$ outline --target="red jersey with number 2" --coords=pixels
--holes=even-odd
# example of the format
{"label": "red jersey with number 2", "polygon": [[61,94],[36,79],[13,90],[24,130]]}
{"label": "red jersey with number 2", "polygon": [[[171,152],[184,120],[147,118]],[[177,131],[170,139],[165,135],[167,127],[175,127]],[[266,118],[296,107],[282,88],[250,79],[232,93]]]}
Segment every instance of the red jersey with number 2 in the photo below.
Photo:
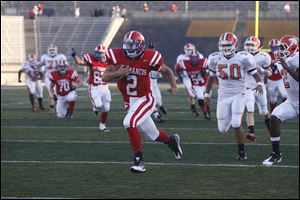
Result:
{"label": "red jersey with number 2", "polygon": [[87,64],[88,62],[89,68],[89,75],[88,84],[91,85],[106,85],[107,83],[108,82],[103,82],[102,79],[103,74],[106,69],[108,65],[107,63],[103,63],[97,60],[96,59],[94,55],[89,54],[85,54],[83,58],[83,59]]}
{"label": "red jersey with number 2", "polygon": [[137,60],[132,60],[127,57],[123,52],[121,48],[113,48],[108,50],[106,54],[107,58],[107,64],[115,66],[126,65],[130,67],[130,72],[128,76],[117,80],[117,84],[125,102],[129,102],[129,97],[141,97],[147,95],[151,93],[149,73],[151,71],[159,71],[161,66],[163,65],[163,60],[161,55],[158,51],[151,49],[146,49],[141,57]]}

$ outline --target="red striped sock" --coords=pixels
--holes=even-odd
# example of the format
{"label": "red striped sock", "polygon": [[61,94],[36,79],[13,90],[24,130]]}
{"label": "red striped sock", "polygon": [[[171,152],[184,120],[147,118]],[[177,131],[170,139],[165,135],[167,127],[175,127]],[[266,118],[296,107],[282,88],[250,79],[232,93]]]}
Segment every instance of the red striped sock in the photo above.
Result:
{"label": "red striped sock", "polygon": [[155,140],[161,142],[166,143],[166,144],[170,142],[171,138],[172,137],[165,132],[160,130],[159,131],[159,135],[157,139]]}
{"label": "red striped sock", "polygon": [[142,152],[142,142],[141,135],[138,129],[139,128],[135,128],[131,127],[132,128],[127,128],[127,130],[131,146],[133,152],[137,152],[138,151]]}

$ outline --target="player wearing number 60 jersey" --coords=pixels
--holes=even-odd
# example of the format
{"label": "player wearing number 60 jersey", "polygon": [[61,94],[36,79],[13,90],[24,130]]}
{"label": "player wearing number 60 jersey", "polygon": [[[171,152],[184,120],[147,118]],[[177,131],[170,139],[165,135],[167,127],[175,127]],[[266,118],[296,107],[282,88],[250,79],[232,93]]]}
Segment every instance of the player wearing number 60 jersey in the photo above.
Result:
{"label": "player wearing number 60 jersey", "polygon": [[99,44],[95,49],[95,54],[85,54],[81,60],[76,54],[76,50],[72,49],[72,55],[77,64],[86,65],[89,67],[89,75],[88,82],[89,88],[88,86],[90,100],[93,106],[93,110],[98,117],[98,111],[101,111],[101,115],[99,115],[99,130],[102,132],[109,132],[109,130],[105,124],[107,120],[109,109],[110,111],[111,94],[107,82],[102,81],[102,76],[104,72],[108,65],[107,65],[105,56],[106,50],[103,44]]}
{"label": "player wearing number 60 jersey", "polygon": [[[129,107],[127,113],[123,122],[124,126],[127,130],[134,157],[134,165],[130,168],[131,172],[144,172],[145,170],[143,161],[142,146],[140,131],[144,133],[147,139],[151,141],[158,141],[169,145],[169,146],[174,152],[176,159],[181,159],[182,153],[179,143],[180,138],[179,138],[178,134],[171,136],[160,130],[158,130],[150,115],[151,115],[156,104],[150,88],[150,82],[149,71],[159,71],[166,74],[170,82],[171,88],[169,91],[173,94],[177,93],[177,88],[173,72],[170,68],[163,64],[163,60],[161,55],[158,51],[151,49],[145,49],[145,40],[143,35],[137,31],[129,31],[124,37],[122,48],[113,48],[108,50],[106,55],[109,66],[103,76],[103,80],[107,81],[118,78],[117,84],[126,104],[129,100]],[[114,71],[115,66],[119,66],[118,70]]]}
{"label": "player wearing number 60 jersey", "polygon": [[235,136],[239,151],[236,160],[246,160],[247,158],[244,149],[244,132],[241,125],[241,120],[246,103],[245,94],[245,77],[247,73],[254,77],[257,85],[255,89],[261,94],[263,91],[261,79],[257,73],[255,60],[253,56],[246,52],[237,52],[237,37],[232,32],[226,32],[221,35],[219,39],[219,52],[216,52],[210,55],[208,59],[208,65],[210,70],[210,74],[206,84],[205,103],[209,105],[210,99],[209,94],[212,88],[215,76],[219,81],[217,108],[218,129],[222,133],[226,133],[232,125],[235,133]]}

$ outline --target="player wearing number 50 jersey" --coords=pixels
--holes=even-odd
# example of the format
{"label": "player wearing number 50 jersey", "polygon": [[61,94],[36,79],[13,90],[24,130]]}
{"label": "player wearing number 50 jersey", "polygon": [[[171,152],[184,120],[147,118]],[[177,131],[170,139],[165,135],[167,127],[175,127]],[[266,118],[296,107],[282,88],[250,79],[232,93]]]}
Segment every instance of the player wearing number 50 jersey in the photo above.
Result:
{"label": "player wearing number 50 jersey", "polygon": [[[77,83],[77,87],[79,87],[82,85],[82,82],[78,75],[76,71],[72,69],[68,69],[66,65],[58,65],[56,70],[52,71],[49,76],[50,82],[51,80],[50,88],[50,92],[54,99],[57,100],[56,111],[58,119],[59,118],[72,118],[73,116],[73,112],[75,105],[77,94],[75,90],[77,88],[73,85],[73,81]],[[55,86],[57,97],[54,93],[54,88]]]}
{"label": "player wearing number 50 jersey", "polygon": [[48,54],[43,54],[41,57],[39,67],[44,66],[45,79],[44,79],[48,92],[48,99],[50,108],[49,109],[50,113],[54,113],[55,112],[54,105],[55,102],[54,102],[52,94],[50,94],[50,87],[51,81],[49,80],[49,76],[52,71],[56,69],[59,64],[68,64],[66,56],[63,54],[59,54],[58,51],[58,47],[55,45],[51,44],[48,46],[47,53]]}
{"label": "player wearing number 50 jersey", "polygon": [[208,64],[210,71],[206,86],[205,99],[206,104],[210,104],[210,99],[209,94],[213,86],[214,78],[218,77],[219,83],[217,109],[218,128],[221,133],[226,133],[229,129],[231,125],[234,129],[236,141],[238,146],[238,155],[236,160],[246,160],[247,158],[244,149],[244,132],[241,125],[241,120],[246,103],[245,94],[245,77],[247,73],[254,77],[257,85],[256,89],[259,93],[263,93],[262,82],[260,77],[257,73],[255,61],[253,56],[246,52],[237,52],[237,37],[232,32],[224,32],[219,39],[219,52],[216,52],[210,55],[208,59]]}
{"label": "player wearing number 50 jersey", "polygon": [[93,110],[98,117],[98,111],[101,111],[101,115],[99,115],[99,130],[102,132],[109,132],[109,130],[105,124],[107,120],[109,109],[110,111],[111,94],[107,82],[102,81],[102,76],[104,72],[108,65],[105,61],[106,61],[105,55],[106,49],[103,44],[98,44],[100,45],[96,46],[94,55],[92,54],[85,54],[81,60],[76,54],[76,50],[72,49],[72,55],[74,59],[77,64],[85,65],[89,67],[89,74],[88,83],[89,87],[88,88],[90,100],[93,106]]}
{"label": "player wearing number 50 jersey", "polygon": [[[169,91],[173,94],[177,93],[177,88],[173,72],[170,68],[163,64],[163,60],[161,55],[158,51],[151,49],[145,49],[145,40],[143,35],[137,31],[129,31],[124,37],[122,48],[113,48],[108,50],[106,55],[109,66],[103,76],[103,80],[107,81],[118,78],[117,84],[125,103],[129,103],[129,107],[123,123],[128,133],[129,138],[132,150],[134,154],[134,165],[130,168],[131,172],[144,172],[145,170],[143,161],[142,146],[140,131],[144,133],[147,139],[151,141],[158,141],[169,145],[169,146],[174,152],[176,159],[181,159],[182,153],[179,143],[180,138],[178,134],[171,136],[164,132],[165,131],[158,130],[150,115],[151,115],[156,104],[150,88],[150,82],[149,71],[159,71],[167,75],[170,82],[171,88]],[[119,67],[118,71],[113,69]]]}

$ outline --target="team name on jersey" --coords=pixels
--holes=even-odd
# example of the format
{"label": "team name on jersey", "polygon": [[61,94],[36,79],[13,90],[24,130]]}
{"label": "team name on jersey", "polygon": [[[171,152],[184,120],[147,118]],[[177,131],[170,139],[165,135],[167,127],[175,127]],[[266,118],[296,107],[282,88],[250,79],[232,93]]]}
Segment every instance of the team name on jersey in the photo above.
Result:
{"label": "team name on jersey", "polygon": [[139,75],[146,76],[147,74],[148,76],[147,71],[146,69],[134,68],[130,68],[132,67],[129,68],[130,74]]}

